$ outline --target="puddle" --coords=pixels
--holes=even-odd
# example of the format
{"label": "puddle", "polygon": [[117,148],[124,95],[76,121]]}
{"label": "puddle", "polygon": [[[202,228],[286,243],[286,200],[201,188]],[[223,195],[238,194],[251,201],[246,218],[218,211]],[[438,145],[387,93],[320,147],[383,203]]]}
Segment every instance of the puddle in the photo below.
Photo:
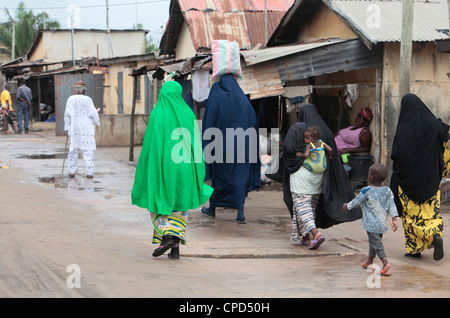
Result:
{"label": "puddle", "polygon": [[16,158],[25,159],[62,159],[66,156],[65,155],[64,153],[58,153],[56,154],[21,154],[16,156]]}
{"label": "puddle", "polygon": [[69,180],[59,177],[39,177],[38,180],[40,183],[54,184],[54,188],[61,189],[65,189],[82,191],[91,192],[100,192],[105,190],[105,188],[99,187],[95,187],[95,183],[99,183],[98,181],[94,181],[91,179],[87,179],[81,182],[74,179]]}

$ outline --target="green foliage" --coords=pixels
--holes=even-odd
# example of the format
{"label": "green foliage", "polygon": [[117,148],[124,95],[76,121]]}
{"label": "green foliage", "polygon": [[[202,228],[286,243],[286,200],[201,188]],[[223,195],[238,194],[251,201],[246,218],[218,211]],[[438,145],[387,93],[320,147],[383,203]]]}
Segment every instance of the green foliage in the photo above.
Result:
{"label": "green foliage", "polygon": [[[145,53],[156,52],[154,51],[159,51],[159,49],[158,44],[153,42],[155,40],[150,36],[152,35],[148,35],[147,37],[146,35],[145,44],[146,48],[145,49]],[[140,23],[137,24],[137,29],[142,30],[144,29],[142,24]]]}
{"label": "green foliage", "polygon": [[25,6],[24,2],[20,2],[15,12],[15,17],[13,17],[7,8],[3,8],[8,19],[8,22],[0,25],[0,42],[4,44],[9,54],[12,52],[12,44],[13,22],[15,22],[15,57],[20,57],[25,55],[29,48],[36,34],[37,30],[41,30],[44,29],[44,24],[46,29],[57,29],[60,27],[59,22],[55,20],[51,20],[46,12],[42,12],[36,15],[34,14],[32,10],[27,10]]}

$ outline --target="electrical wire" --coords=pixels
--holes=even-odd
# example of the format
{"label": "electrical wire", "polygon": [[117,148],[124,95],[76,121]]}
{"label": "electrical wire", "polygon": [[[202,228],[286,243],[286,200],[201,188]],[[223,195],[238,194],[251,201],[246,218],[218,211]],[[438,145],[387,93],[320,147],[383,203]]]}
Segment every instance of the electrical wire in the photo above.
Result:
{"label": "electrical wire", "polygon": [[[134,1],[134,2],[125,3],[109,4],[109,7],[120,6],[133,5],[146,4],[160,2],[167,2],[171,0],[150,0],[148,1],[144,1],[138,2]],[[31,7],[26,9],[37,10],[57,10],[66,9],[67,7],[68,6],[65,6],[61,7]],[[100,4],[98,5],[76,5],[80,8],[89,8],[102,7],[106,7],[106,4]],[[12,8],[5,7],[5,9],[10,10],[14,10],[18,8]]]}

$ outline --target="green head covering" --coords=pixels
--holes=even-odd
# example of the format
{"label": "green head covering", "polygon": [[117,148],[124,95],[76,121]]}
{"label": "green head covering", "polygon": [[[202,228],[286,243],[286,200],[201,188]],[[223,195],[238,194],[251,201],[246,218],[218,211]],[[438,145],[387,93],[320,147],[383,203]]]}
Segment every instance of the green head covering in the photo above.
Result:
{"label": "green head covering", "polygon": [[205,173],[205,167],[199,130],[195,116],[192,111],[182,98],[182,88],[180,84],[174,81],[169,81],[164,84],[159,94],[158,101],[150,115],[145,134],[143,145],[136,170],[134,185],[132,191],[132,204],[145,208],[149,211],[169,216],[173,211],[185,211],[196,208],[207,201],[214,190],[204,183]]}

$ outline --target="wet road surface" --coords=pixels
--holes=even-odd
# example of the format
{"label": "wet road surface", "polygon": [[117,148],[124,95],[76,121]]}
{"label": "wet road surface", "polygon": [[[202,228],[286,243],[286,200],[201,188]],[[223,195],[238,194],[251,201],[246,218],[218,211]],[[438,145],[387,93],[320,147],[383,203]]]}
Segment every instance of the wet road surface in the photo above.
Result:
{"label": "wet road surface", "polygon": [[[246,225],[235,224],[236,210],[218,209],[216,219],[206,218],[194,210],[190,212],[187,232],[189,244],[181,247],[181,261],[171,261],[165,255],[155,258],[150,255],[155,246],[151,244],[152,225],[147,212],[131,204],[130,192],[134,181],[135,164],[128,163],[128,148],[99,148],[95,154],[96,173],[93,179],[84,178],[82,160],[79,161],[79,174],[71,180],[65,171],[61,177],[65,137],[56,137],[53,132],[42,131],[25,135],[0,135],[0,188],[3,189],[0,219],[0,297],[251,297],[276,298],[299,297],[450,297],[450,268],[448,255],[439,263],[432,260],[432,250],[426,251],[420,260],[405,259],[401,224],[398,231],[385,233],[383,241],[391,267],[392,277],[382,277],[361,267],[367,253],[368,243],[360,221],[342,224],[320,231],[327,237],[325,242],[317,251],[310,251],[304,246],[290,241],[290,219],[280,191],[262,191],[250,193],[246,203]],[[449,204],[443,204],[444,225],[450,224]],[[80,288],[70,288],[70,283],[77,283],[75,269],[79,269]],[[449,251],[448,231],[447,226],[444,231],[444,248]],[[135,150],[136,161],[140,150],[138,146]]]}

